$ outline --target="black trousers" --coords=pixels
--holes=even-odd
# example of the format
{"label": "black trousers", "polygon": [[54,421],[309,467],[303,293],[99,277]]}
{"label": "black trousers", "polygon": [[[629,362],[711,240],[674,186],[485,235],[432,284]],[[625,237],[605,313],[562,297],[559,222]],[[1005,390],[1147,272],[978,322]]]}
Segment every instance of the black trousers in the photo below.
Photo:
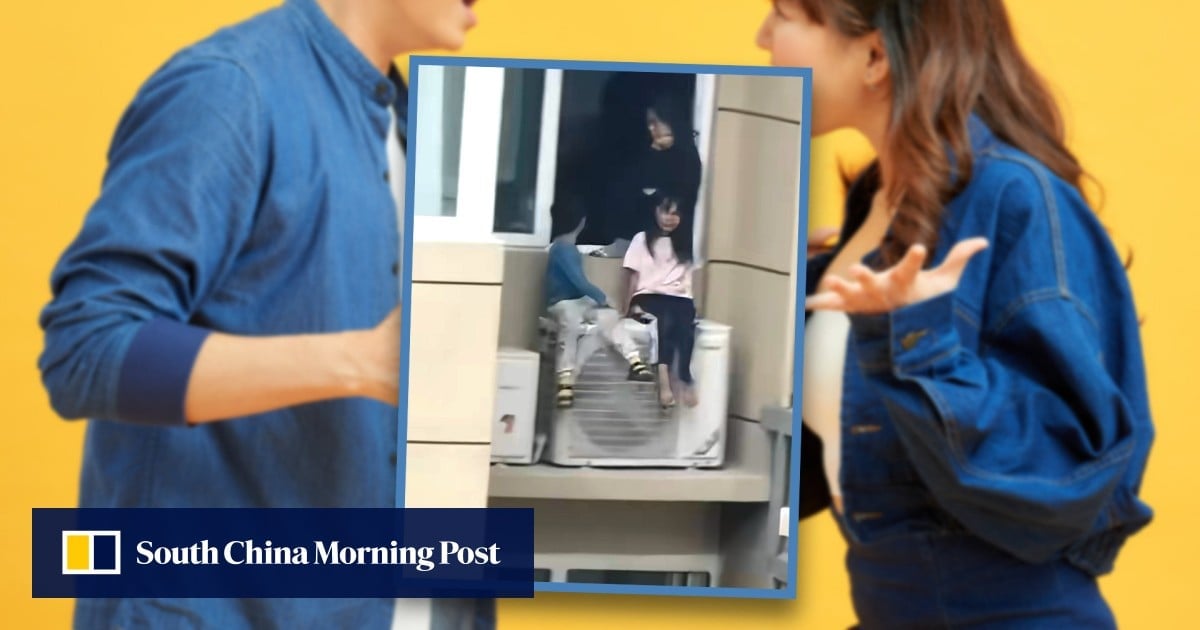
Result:
{"label": "black trousers", "polygon": [[694,299],[658,294],[642,294],[632,297],[631,306],[636,306],[657,318],[658,334],[658,359],[660,364],[665,364],[683,382],[690,385],[694,382],[690,367],[695,339],[694,325],[696,314]]}

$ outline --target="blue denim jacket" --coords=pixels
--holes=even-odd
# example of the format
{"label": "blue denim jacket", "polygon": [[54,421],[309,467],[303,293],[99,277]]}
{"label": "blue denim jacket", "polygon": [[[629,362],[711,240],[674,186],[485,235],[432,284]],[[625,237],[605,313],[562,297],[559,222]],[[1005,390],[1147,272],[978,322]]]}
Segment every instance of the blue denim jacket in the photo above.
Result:
{"label": "blue denim jacket", "polygon": [[[208,330],[245,335],[313,333],[368,328],[380,322],[399,301],[400,225],[387,179],[386,135],[391,121],[388,108],[404,96],[404,88],[371,65],[312,0],[292,1],[217,34],[176,54],[145,83],[122,118],[113,139],[101,194],[52,275],[53,300],[41,314],[46,344],[39,363],[54,409],[66,418],[88,417],[79,502],[84,507],[389,507],[397,505],[398,419],[396,407],[365,399],[335,400],[201,426],[185,426],[182,403],[191,367]],[[392,600],[313,600],[81,600],[75,613],[78,627],[390,627]]]}
{"label": "blue denim jacket", "polygon": [[545,306],[548,307],[560,301],[578,299],[586,296],[592,298],[598,305],[607,304],[607,297],[603,291],[590,282],[584,273],[582,256],[574,243],[555,241],[550,245],[545,279]]}
{"label": "blue denim jacket", "polygon": [[[1064,559],[1094,575],[1109,572],[1124,539],[1150,522],[1151,510],[1137,497],[1153,436],[1138,322],[1126,273],[1104,229],[1076,190],[1028,155],[1000,141],[976,116],[968,125],[975,159],[971,181],[946,207],[931,265],[939,264],[953,244],[976,235],[988,238],[991,247],[971,259],[956,291],[882,315],[853,315],[844,376],[841,479],[846,529],[853,541],[868,543],[906,534],[963,529],[1030,564]],[[863,222],[869,194],[852,191],[842,242]],[[811,259],[806,277],[811,294],[834,253]],[[819,463],[805,469],[820,475]]]}

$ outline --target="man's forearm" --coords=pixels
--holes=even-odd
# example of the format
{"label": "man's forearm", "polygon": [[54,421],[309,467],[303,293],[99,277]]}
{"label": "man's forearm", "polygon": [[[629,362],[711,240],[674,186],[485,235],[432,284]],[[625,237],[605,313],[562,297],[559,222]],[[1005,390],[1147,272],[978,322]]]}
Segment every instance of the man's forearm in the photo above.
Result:
{"label": "man's forearm", "polygon": [[384,334],[398,331],[398,316],[394,314],[374,330],[264,337],[247,337],[213,333],[208,336],[198,354],[189,379],[185,403],[185,416],[189,423],[201,423],[239,417],[317,401],[357,396],[363,396],[396,404],[398,393],[398,334]]}

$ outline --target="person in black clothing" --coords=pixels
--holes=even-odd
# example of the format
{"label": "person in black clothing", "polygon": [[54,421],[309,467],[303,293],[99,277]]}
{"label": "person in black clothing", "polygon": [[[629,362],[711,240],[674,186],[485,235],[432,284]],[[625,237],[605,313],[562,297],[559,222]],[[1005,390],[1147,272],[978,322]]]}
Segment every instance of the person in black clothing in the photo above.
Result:
{"label": "person in black clothing", "polygon": [[[642,229],[647,219],[641,211],[646,196],[658,192],[669,191],[678,201],[678,211],[684,216],[693,216],[698,197],[702,167],[695,137],[686,112],[675,98],[663,93],[652,100],[645,109],[646,132],[642,146],[634,159],[621,164],[622,169],[615,180],[608,185],[607,222],[607,244],[615,241],[623,245]],[[613,251],[611,255],[618,255],[624,251]]]}
{"label": "person in black clothing", "polygon": [[[656,99],[646,110],[646,125],[651,141],[647,151],[643,153],[636,175],[640,180],[643,190],[667,190],[678,198],[681,214],[692,215],[697,202],[701,177],[701,163],[696,141],[696,135],[688,122],[690,118],[678,102],[669,96],[664,95]],[[644,216],[636,216],[635,230],[640,229],[646,220]]]}
{"label": "person in black clothing", "polygon": [[633,235],[642,229],[647,219],[640,211],[646,195],[655,191],[670,190],[680,198],[680,211],[692,215],[698,197],[702,168],[689,105],[694,93],[694,76],[662,73],[615,73],[604,88],[600,113],[590,139],[576,147],[570,154],[560,156],[563,168],[559,169],[556,204],[578,206],[587,218],[587,225],[578,238],[579,244],[607,246],[601,255],[620,256]]}

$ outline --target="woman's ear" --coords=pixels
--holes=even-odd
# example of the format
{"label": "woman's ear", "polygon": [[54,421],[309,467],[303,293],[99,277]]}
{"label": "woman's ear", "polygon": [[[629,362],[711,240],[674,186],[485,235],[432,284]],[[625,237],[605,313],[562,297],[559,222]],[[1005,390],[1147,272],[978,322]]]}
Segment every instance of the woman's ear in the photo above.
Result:
{"label": "woman's ear", "polygon": [[863,76],[864,86],[872,91],[877,91],[882,87],[887,85],[890,79],[890,60],[879,29],[863,36],[862,42],[864,46],[867,60]]}

